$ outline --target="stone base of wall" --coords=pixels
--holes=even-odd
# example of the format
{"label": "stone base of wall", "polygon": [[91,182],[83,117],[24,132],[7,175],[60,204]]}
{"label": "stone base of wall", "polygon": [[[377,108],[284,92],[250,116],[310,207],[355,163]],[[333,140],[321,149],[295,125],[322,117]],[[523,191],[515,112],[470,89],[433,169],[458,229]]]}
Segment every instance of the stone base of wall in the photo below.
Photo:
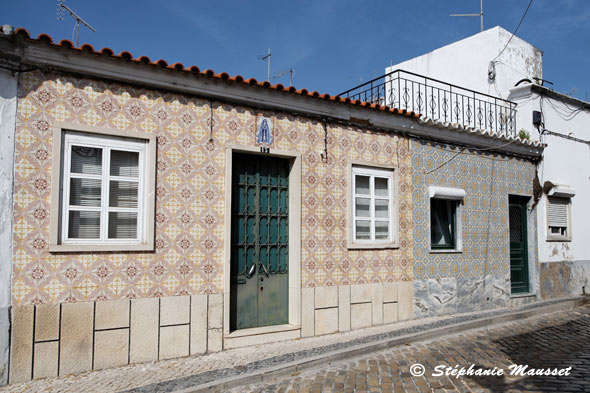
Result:
{"label": "stone base of wall", "polygon": [[510,306],[510,281],[508,275],[489,275],[485,277],[442,278],[438,279],[414,280],[414,295],[415,299],[414,312],[416,318],[420,318],[484,310],[493,308]]}
{"label": "stone base of wall", "polygon": [[577,295],[581,295],[585,293],[590,293],[590,261],[580,260],[582,261],[540,262],[540,291],[542,299],[556,298]]}
{"label": "stone base of wall", "polygon": [[[18,383],[40,378],[62,376],[130,364],[175,358],[220,351],[232,347],[230,340],[224,344],[223,323],[223,294],[121,300],[13,307],[11,315],[11,341],[9,383]],[[301,330],[298,326],[277,336],[281,340],[340,332],[401,321],[413,318],[413,286],[411,282],[388,283],[302,289],[302,319]],[[264,339],[273,339],[272,334]]]}
{"label": "stone base of wall", "polygon": [[16,383],[46,377],[53,377],[130,364],[215,352],[222,350],[223,308],[223,294],[203,295],[76,303],[65,303],[56,305],[18,306],[12,308],[12,322],[9,383]]}
{"label": "stone base of wall", "polygon": [[413,318],[413,282],[399,282],[398,283],[372,284],[309,288],[302,288],[302,320],[301,333],[302,337],[315,336],[346,331],[396,322]]}

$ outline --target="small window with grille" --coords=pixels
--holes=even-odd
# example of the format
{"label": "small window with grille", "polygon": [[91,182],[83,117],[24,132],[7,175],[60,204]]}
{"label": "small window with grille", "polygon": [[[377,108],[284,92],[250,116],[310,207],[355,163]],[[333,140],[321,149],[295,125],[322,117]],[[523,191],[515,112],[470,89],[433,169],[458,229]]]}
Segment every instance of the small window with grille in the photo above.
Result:
{"label": "small window with grille", "polygon": [[571,239],[570,210],[571,198],[567,197],[561,197],[549,196],[547,200],[547,219],[548,235],[546,239],[556,241],[570,241]]}

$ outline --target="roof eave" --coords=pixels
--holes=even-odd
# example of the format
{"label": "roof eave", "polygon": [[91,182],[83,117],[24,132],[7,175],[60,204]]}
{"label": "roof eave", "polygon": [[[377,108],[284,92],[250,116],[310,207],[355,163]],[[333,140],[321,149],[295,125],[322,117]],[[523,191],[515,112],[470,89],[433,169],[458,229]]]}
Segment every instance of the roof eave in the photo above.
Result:
{"label": "roof eave", "polygon": [[287,112],[355,124],[360,118],[366,126],[403,133],[446,143],[455,143],[485,148],[496,149],[505,153],[532,158],[539,158],[544,148],[521,143],[517,141],[506,146],[501,146],[507,142],[501,138],[458,131],[451,128],[440,128],[416,122],[417,114],[363,103],[352,103],[339,98],[316,94],[291,93],[266,86],[254,85],[227,77],[219,77],[204,73],[180,72],[174,67],[159,67],[139,61],[130,61],[124,57],[107,55],[87,50],[72,49],[40,42],[39,40],[24,40],[21,45],[16,45],[12,40],[0,39],[0,58],[10,55],[14,59],[16,53],[21,64],[92,77],[139,85],[250,106]]}

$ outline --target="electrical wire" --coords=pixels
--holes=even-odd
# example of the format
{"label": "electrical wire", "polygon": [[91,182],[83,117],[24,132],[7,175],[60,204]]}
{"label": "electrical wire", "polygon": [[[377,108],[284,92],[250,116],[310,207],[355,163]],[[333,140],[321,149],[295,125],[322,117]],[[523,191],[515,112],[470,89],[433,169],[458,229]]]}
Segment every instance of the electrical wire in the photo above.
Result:
{"label": "electrical wire", "polygon": [[546,135],[552,135],[561,138],[573,141],[578,143],[582,143],[590,146],[590,140],[586,140],[575,137],[576,136],[567,135],[553,131],[544,128],[543,130],[543,134]]}
{"label": "electrical wire", "polygon": [[548,100],[549,104],[555,111],[562,120],[567,121],[573,120],[577,115],[583,111],[583,108],[578,108],[574,110],[567,108],[571,111],[567,114],[563,109],[557,108],[555,104],[550,100]]}
{"label": "electrical wire", "polygon": [[[429,174],[441,168],[453,160],[458,156],[463,153],[467,150],[482,151],[486,151],[493,150],[512,144],[517,140],[514,140],[500,145],[487,148],[481,148],[471,147],[467,146],[463,147],[447,160],[443,162],[435,168],[428,171],[423,171],[423,174]],[[489,157],[484,156],[484,158],[494,161],[507,161],[510,159],[497,159]],[[435,146],[437,148],[441,150],[452,151],[454,150],[439,147]]]}
{"label": "electrical wire", "polygon": [[492,61],[495,61],[504,51],[515,35],[522,23],[526,16],[529,9],[533,2],[533,0],[530,0],[530,1],[518,25],[514,31],[506,44],[502,50]]}
{"label": "electrical wire", "polygon": [[555,98],[559,101],[567,108],[571,111],[576,111],[584,108],[582,107],[574,108],[569,105],[568,104],[558,92]]}
{"label": "electrical wire", "polygon": [[428,171],[423,171],[423,174],[429,174],[436,171],[453,160],[458,156],[464,152],[467,148],[465,147],[461,148],[461,149],[448,159],[435,168],[432,169]]}
{"label": "electrical wire", "polygon": [[513,67],[499,60],[494,62],[497,64],[501,64],[506,67],[509,68],[515,72],[526,78],[529,78],[530,76],[530,75],[525,74]]}
{"label": "electrical wire", "polygon": [[[564,105],[568,109],[558,108],[552,99],[547,100],[549,104],[554,110],[557,115],[564,121],[570,121],[576,117],[580,113],[588,108],[580,107],[576,108],[570,107],[564,99],[557,94],[555,97],[557,101]],[[544,95],[541,95],[541,107],[545,99]]]}

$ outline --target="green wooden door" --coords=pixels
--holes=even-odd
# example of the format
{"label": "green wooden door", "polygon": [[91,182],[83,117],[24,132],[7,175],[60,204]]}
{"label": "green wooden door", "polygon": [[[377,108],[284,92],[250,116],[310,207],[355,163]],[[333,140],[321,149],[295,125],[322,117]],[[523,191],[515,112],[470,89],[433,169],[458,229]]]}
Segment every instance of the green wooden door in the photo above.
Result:
{"label": "green wooden door", "polygon": [[528,254],[527,239],[527,203],[526,199],[510,196],[509,201],[509,215],[510,249],[510,262],[511,284],[512,293],[524,293],[529,292]]}
{"label": "green wooden door", "polygon": [[261,155],[233,154],[233,156],[232,179],[232,230],[230,308],[230,330],[283,324],[288,323],[288,223],[289,160]]}

